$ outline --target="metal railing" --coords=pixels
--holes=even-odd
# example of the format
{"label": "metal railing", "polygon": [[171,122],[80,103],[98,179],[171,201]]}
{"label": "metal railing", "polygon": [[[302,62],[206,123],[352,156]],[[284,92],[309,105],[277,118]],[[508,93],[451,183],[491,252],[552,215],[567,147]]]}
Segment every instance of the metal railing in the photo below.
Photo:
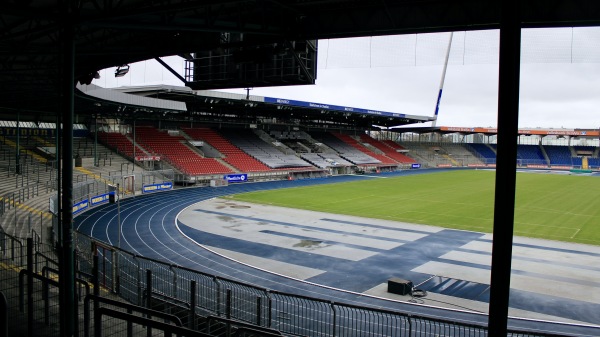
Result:
{"label": "metal railing", "polygon": [[0,292],[0,337],[8,337],[8,303],[5,296],[3,292]]}
{"label": "metal railing", "polygon": [[[155,310],[161,308],[180,317],[203,316],[205,322],[207,317],[218,317],[262,328],[276,330],[288,336],[431,336],[439,335],[448,336],[487,336],[487,327],[482,325],[460,323],[388,310],[368,308],[276,291],[258,287],[217,276],[134,255],[128,252],[96,243],[90,238],[78,233],[75,237],[85,245],[91,244],[95,248],[87,249],[80,247],[79,251],[86,251],[98,257],[99,279],[110,280],[118,280],[118,282],[103,282],[109,289],[136,305],[148,307]],[[511,331],[511,336],[553,336],[548,334]],[[110,275],[102,275],[102,271]]]}
{"label": "metal railing", "polygon": [[39,185],[27,185],[13,192],[6,193],[0,197],[1,200],[0,205],[0,216],[4,214],[8,210],[15,207],[19,204],[21,204],[28,200],[37,196],[39,196]]}
{"label": "metal railing", "polygon": [[[280,333],[289,336],[347,337],[354,336],[394,337],[407,336],[487,336],[487,326],[461,323],[389,310],[370,308],[271,290],[206,273],[139,256],[106,244],[79,233],[74,233],[76,266],[75,270],[77,334],[83,336],[94,331],[95,336],[107,335],[130,336],[132,331],[145,331],[149,328],[166,333],[205,336],[275,336]],[[34,326],[38,336],[59,336],[60,309],[58,303],[60,265],[57,261],[54,247],[45,245],[35,238],[23,239],[5,233],[0,229],[0,291],[5,295],[6,305],[0,301],[0,315],[4,315],[11,332],[21,329],[30,335]],[[508,336],[560,336],[545,333],[510,330]],[[176,317],[181,324],[171,322],[155,325],[150,317]],[[91,301],[94,306],[86,306],[85,301]]]}
{"label": "metal railing", "polygon": [[[138,256],[102,243],[76,232],[76,298],[77,336],[88,336],[93,330],[95,335],[131,336],[132,331],[147,331],[151,329],[173,335],[202,336],[314,336],[332,337],[359,336],[390,337],[399,336],[487,336],[487,326],[436,319],[389,310],[370,308],[271,290]],[[21,328],[30,335],[32,327],[36,327],[36,336],[59,336],[60,309],[58,305],[59,282],[58,263],[52,258],[53,254],[45,245],[36,244],[30,237],[25,245],[20,239],[4,233],[0,237],[0,278],[0,292],[7,294],[6,304],[0,302],[0,315],[4,315],[11,332]],[[560,336],[546,333],[522,331],[510,331],[508,336]],[[159,318],[162,324],[155,324],[151,317]]]}

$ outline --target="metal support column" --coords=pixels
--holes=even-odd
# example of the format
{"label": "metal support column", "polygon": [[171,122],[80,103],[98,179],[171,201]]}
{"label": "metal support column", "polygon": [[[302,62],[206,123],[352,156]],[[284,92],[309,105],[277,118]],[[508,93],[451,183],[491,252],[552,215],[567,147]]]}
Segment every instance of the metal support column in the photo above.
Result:
{"label": "metal support column", "polygon": [[99,166],[98,149],[97,150],[98,140],[98,124],[97,122],[98,118],[98,114],[94,115],[94,124],[95,128],[94,137],[94,166],[97,167]]}
{"label": "metal support column", "polygon": [[72,229],[73,225],[73,134],[74,108],[74,92],[75,80],[74,69],[75,57],[74,28],[71,20],[72,14],[68,2],[63,9],[64,26],[61,32],[61,55],[62,67],[60,88],[61,92],[61,101],[62,127],[62,157],[58,158],[58,162],[62,161],[62,192],[60,212],[62,221],[58,224],[61,228],[61,235],[59,240],[60,275],[59,279],[60,287],[59,293],[61,310],[60,319],[61,336],[73,336],[75,329],[75,291],[74,250]]}
{"label": "metal support column", "polygon": [[136,123],[135,117],[134,116],[133,123],[133,128],[132,132],[133,136],[133,158],[132,173],[134,172],[136,163]]}
{"label": "metal support column", "polygon": [[15,160],[16,158],[16,164],[15,171],[16,175],[20,175],[21,173],[21,163],[20,150],[21,152],[20,145],[20,111],[18,111],[17,114],[17,125],[16,129],[17,133],[16,138],[16,155]]}
{"label": "metal support column", "polygon": [[490,337],[507,337],[508,314],[510,291],[511,265],[514,225],[514,217],[516,182],[516,172],[520,70],[521,26],[519,1],[513,0],[507,0],[502,2],[500,37],[498,112],[498,136],[493,235],[490,300],[488,325]]}

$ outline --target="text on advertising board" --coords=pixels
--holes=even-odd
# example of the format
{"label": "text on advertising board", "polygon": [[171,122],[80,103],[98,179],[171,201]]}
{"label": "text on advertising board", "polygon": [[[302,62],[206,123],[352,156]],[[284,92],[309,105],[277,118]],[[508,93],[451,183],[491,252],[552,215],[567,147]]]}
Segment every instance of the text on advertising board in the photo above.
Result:
{"label": "text on advertising board", "polygon": [[226,175],[225,174],[224,179],[231,183],[246,182],[247,180],[247,174],[232,174],[228,175]]}

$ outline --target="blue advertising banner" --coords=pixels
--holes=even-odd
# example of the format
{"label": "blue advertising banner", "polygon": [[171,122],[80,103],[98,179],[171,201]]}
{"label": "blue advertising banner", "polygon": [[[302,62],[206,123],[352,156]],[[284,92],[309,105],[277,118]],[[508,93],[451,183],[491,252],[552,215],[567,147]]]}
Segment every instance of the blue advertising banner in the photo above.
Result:
{"label": "blue advertising banner", "polygon": [[405,114],[382,111],[367,109],[334,105],[320,103],[308,102],[286,99],[277,98],[269,97],[264,97],[264,103],[272,103],[284,105],[288,105],[302,107],[340,111],[351,113],[365,114],[372,115],[377,115],[391,117],[405,118],[407,116]]}
{"label": "blue advertising banner", "polygon": [[230,183],[237,183],[246,182],[248,179],[247,174],[231,174],[229,175],[225,175],[224,178],[226,180]]}
{"label": "blue advertising banner", "polygon": [[78,203],[74,204],[73,209],[73,213],[74,215],[82,211],[87,209],[89,205],[88,200],[83,200]]}
{"label": "blue advertising banner", "polygon": [[416,169],[421,167],[421,164],[417,163],[413,163],[411,167],[412,169]]}
{"label": "blue advertising banner", "polygon": [[142,189],[142,193],[148,193],[161,191],[170,190],[174,187],[173,186],[172,182],[164,182],[164,183],[148,185],[143,186]]}
{"label": "blue advertising banner", "polygon": [[108,202],[111,194],[112,194],[116,193],[114,192],[115,191],[111,192],[95,196],[91,198],[90,199],[90,204],[91,206],[95,206],[100,204]]}

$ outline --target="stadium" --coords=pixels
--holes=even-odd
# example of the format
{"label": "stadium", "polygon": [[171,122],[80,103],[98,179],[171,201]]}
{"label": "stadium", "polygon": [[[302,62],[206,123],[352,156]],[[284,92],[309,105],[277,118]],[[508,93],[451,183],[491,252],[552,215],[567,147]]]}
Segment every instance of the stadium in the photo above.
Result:
{"label": "stadium", "polygon": [[[18,49],[3,55],[1,129],[4,179],[1,205],[0,336],[152,335],[231,336],[598,336],[597,262],[600,255],[595,198],[600,170],[600,131],[596,129],[518,129],[513,108],[519,101],[511,88],[518,87],[518,66],[514,63],[520,26],[594,25],[593,4],[551,14],[527,2],[520,17],[509,15],[517,6],[498,3],[485,9],[471,3],[451,8],[459,13],[467,7],[481,15],[446,17],[441,3],[398,3],[390,7],[342,1],[347,15],[356,19],[356,11],[378,15],[426,9],[436,17],[416,15],[418,23],[380,27],[382,20],[328,23],[328,13],[342,9],[334,4],[247,5],[242,12],[234,10],[239,4],[150,3],[129,0],[96,17],[100,4],[55,8],[43,2],[7,5],[5,46]],[[315,84],[317,39],[469,29],[473,27],[501,30],[500,66],[508,76],[500,79],[498,128],[420,126],[437,118],[352,106],[213,91],[222,88]],[[115,77],[126,76],[131,63],[160,55],[181,55],[189,66],[181,77],[187,86],[158,85],[107,89],[92,83],[100,70],[115,65]],[[251,25],[258,13],[285,15],[297,34],[282,42],[270,25]],[[56,12],[77,19],[55,29]],[[148,21],[156,15],[166,21],[165,12],[173,13],[164,27]],[[38,53],[42,44],[49,48],[59,36],[57,51]],[[201,14],[213,17],[208,27],[200,23]],[[150,43],[158,36],[173,43],[162,45]]]}

